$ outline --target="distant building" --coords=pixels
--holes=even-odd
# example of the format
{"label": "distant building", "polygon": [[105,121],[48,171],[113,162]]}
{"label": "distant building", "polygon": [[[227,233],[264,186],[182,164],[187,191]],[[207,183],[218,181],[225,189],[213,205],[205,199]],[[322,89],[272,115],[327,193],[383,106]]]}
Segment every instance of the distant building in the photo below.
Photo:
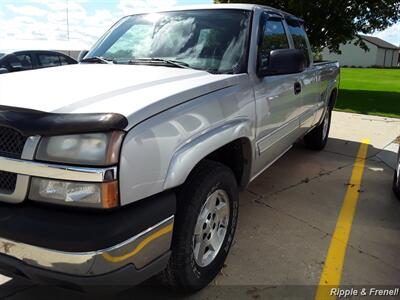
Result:
{"label": "distant building", "polygon": [[396,67],[399,63],[399,56],[400,48],[379,38],[375,37],[360,35],[361,38],[370,50],[366,51],[359,46],[354,45],[354,41],[340,45],[341,54],[332,53],[326,48],[323,50],[322,55],[324,60],[338,60],[342,66],[371,67],[371,66],[388,67]]}

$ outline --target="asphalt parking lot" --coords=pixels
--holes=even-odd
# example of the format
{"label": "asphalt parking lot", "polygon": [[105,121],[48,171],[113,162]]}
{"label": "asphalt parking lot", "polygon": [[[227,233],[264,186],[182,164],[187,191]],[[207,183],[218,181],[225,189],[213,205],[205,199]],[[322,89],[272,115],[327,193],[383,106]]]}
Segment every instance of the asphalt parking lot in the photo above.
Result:
{"label": "asphalt parking lot", "polygon": [[[328,145],[323,152],[314,152],[306,149],[300,143],[257,179],[241,194],[240,215],[236,239],[223,270],[211,286],[192,296],[178,295],[161,288],[149,290],[141,287],[133,288],[111,299],[140,299],[161,296],[165,298],[214,299],[238,298],[257,299],[314,299],[322,272],[333,272],[329,267],[328,251],[335,240],[345,251],[340,274],[340,285],[345,286],[400,286],[400,204],[391,191],[394,164],[398,145],[393,142],[400,133],[400,119],[393,119],[335,112]],[[0,275],[0,298],[13,300],[20,299],[85,299],[81,294],[52,287],[40,288],[27,281],[19,279],[9,279]],[[341,235],[336,235],[339,214],[351,188],[356,188],[357,196],[349,240],[341,240]],[[354,187],[350,178],[354,177],[361,141],[369,138],[369,144],[364,163],[361,185]],[[339,262],[341,257],[333,257],[332,261]],[[136,297],[140,291],[142,297]]]}

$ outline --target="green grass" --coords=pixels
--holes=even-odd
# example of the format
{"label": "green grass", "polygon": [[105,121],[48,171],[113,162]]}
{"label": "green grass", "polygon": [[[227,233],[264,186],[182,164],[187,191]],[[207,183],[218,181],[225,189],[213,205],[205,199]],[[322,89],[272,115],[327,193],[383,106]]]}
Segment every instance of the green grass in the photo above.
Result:
{"label": "green grass", "polygon": [[341,79],[339,95],[335,109],[338,111],[350,112],[388,117],[400,118],[400,69],[369,69],[341,68]]}

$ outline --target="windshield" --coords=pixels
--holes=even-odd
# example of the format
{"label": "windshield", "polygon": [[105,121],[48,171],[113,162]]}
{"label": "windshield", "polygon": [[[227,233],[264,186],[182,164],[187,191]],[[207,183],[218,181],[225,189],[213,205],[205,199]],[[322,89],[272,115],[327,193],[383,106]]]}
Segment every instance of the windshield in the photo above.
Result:
{"label": "windshield", "polygon": [[1,58],[6,55],[5,53],[1,53],[0,51],[0,58]]}
{"label": "windshield", "polygon": [[157,58],[182,63],[191,68],[209,71],[215,73],[235,73],[246,72],[246,47],[249,30],[250,12],[242,10],[227,10],[202,10],[167,12],[152,14],[146,14],[130,16],[122,19],[96,44],[86,57],[100,57],[122,64],[136,62],[141,59],[152,59]]}

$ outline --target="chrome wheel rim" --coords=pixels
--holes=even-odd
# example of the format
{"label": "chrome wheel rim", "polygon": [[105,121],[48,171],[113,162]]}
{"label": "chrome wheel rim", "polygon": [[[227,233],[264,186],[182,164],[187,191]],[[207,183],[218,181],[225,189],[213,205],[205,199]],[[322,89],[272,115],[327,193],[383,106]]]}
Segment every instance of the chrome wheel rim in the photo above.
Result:
{"label": "chrome wheel rim", "polygon": [[328,133],[329,124],[330,114],[329,112],[326,112],[324,120],[323,129],[323,139],[325,139],[327,137]]}
{"label": "chrome wheel rim", "polygon": [[193,253],[196,263],[201,267],[205,267],[213,261],[219,252],[221,248],[227,233],[230,216],[230,209],[229,198],[227,194],[224,190],[219,189],[214,192],[208,197],[201,210],[196,223],[193,239]]}

